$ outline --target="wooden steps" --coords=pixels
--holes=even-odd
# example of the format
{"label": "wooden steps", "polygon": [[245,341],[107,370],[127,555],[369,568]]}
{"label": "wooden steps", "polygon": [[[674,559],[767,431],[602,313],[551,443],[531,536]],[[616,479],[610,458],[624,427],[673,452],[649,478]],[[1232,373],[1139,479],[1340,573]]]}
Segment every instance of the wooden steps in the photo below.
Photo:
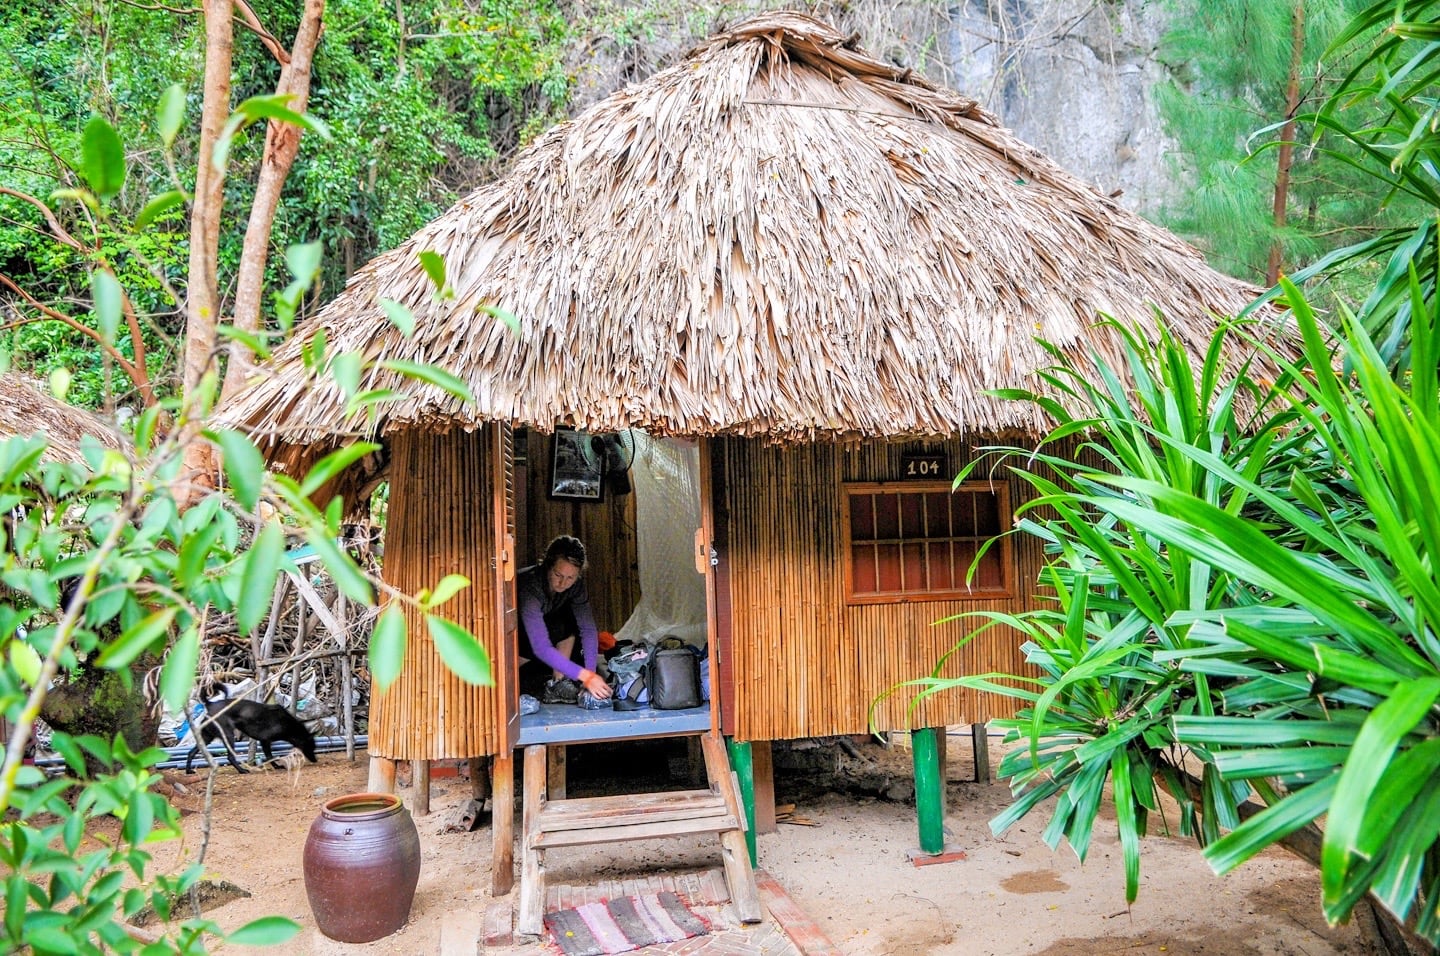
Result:
{"label": "wooden steps", "polygon": [[744,923],[760,922],[762,910],[745,839],[745,817],[739,805],[738,790],[720,739],[707,732],[701,738],[709,789],[569,799],[547,799],[547,745],[541,744],[525,747],[521,881],[516,934],[537,937],[543,932],[543,906],[546,874],[545,852],[555,848],[712,833],[718,835],[725,876],[735,911]]}

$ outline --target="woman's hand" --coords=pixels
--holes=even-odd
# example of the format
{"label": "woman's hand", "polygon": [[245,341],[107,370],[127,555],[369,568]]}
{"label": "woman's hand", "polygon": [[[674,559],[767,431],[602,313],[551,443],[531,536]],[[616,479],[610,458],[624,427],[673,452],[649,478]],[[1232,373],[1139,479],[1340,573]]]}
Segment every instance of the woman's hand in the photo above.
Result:
{"label": "woman's hand", "polygon": [[612,690],[608,683],[595,672],[581,669],[580,680],[584,688],[588,691],[597,699],[603,700],[612,697]]}

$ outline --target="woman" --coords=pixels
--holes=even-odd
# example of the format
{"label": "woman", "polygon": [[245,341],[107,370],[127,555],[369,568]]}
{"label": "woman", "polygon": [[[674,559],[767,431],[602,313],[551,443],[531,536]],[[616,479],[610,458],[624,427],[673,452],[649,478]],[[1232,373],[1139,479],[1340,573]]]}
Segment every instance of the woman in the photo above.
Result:
{"label": "woman", "polygon": [[[611,697],[611,687],[596,672],[598,652],[598,633],[582,576],[587,564],[585,547],[576,537],[561,535],[550,542],[540,564],[522,569],[517,576],[517,596],[519,612],[518,650],[521,667],[534,660],[550,668],[552,677],[546,685],[543,699],[547,702],[576,702],[580,685],[599,700]],[[572,659],[578,635],[583,666]]]}

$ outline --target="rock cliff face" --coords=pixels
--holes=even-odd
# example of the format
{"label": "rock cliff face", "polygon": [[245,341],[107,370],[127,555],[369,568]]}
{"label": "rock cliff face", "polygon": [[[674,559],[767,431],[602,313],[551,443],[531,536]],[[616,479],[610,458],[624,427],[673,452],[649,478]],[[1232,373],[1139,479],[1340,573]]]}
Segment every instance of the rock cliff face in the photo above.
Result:
{"label": "rock cliff face", "polygon": [[948,84],[978,98],[1021,137],[1108,194],[1121,189],[1120,202],[1139,211],[1152,212],[1173,188],[1165,159],[1169,148],[1151,91],[1166,78],[1166,69],[1154,58],[1166,16],[1160,5],[1137,0],[1111,3],[1079,0],[967,0],[950,8],[948,59],[953,76]]}
{"label": "rock cliff face", "polygon": [[1120,190],[1119,202],[1152,216],[1173,186],[1165,159],[1168,147],[1151,91],[1167,74],[1154,55],[1168,14],[1155,0],[928,0],[844,0],[840,2],[725,2],[696,5],[680,17],[657,12],[654,0],[631,0],[628,26],[584,37],[572,66],[578,81],[575,105],[579,108],[667,65],[706,36],[763,7],[804,8],[842,30],[857,32],[865,49],[979,100],[1022,138],[1107,194]]}

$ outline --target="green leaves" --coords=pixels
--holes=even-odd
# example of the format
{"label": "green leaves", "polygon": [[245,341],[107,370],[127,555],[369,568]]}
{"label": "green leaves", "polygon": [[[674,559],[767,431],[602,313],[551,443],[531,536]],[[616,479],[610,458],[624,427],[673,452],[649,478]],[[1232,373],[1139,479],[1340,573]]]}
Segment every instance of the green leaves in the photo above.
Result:
{"label": "green leaves", "polygon": [[448,668],[463,681],[477,685],[489,685],[493,683],[489,657],[483,646],[471,635],[462,628],[452,622],[434,615],[426,615],[426,624],[438,652]]}
{"label": "green leaves", "polygon": [[194,676],[200,661],[200,632],[195,628],[187,628],[170,649],[170,654],[166,655],[166,662],[160,672],[160,696],[171,710],[181,714],[190,702],[190,691],[194,686]]}
{"label": "green leaves", "polygon": [[92,273],[92,286],[93,304],[99,331],[108,342],[113,340],[122,317],[123,292],[113,273],[106,269],[98,269]]}
{"label": "green leaves", "polygon": [[362,458],[381,449],[380,445],[367,442],[358,442],[342,448],[325,456],[313,466],[299,487],[299,494],[306,496],[313,495],[347,468]]}
{"label": "green leaves", "polygon": [[236,629],[239,634],[246,635],[254,631],[269,612],[270,602],[284,555],[285,536],[279,522],[265,523],[245,559],[241,577],[239,598],[236,602]]}
{"label": "green leaves", "polygon": [[459,574],[448,574],[435,587],[432,591],[422,591],[418,597],[422,606],[428,610],[443,605],[461,591],[470,586],[471,582],[467,577]]}
{"label": "green leaves", "polygon": [[[1126,330],[1125,368],[1083,365],[1060,354],[1044,377],[1054,400],[1016,392],[1012,398],[1039,403],[1058,424],[1041,449],[1008,450],[1028,461],[1018,473],[1036,492],[1017,512],[1020,530],[1040,537],[1055,555],[1038,584],[1054,594],[1053,606],[1000,618],[1021,633],[1039,685],[999,674],[911,682],[924,695],[959,686],[1005,694],[1028,704],[1002,725],[1030,744],[1001,761],[1016,798],[990,825],[999,832],[1053,799],[1046,842],[1067,841],[1084,858],[1108,782],[1125,859],[1127,896],[1137,891],[1141,841],[1156,782],[1169,789],[1182,808],[1181,828],[1207,840],[1206,857],[1222,873],[1325,816],[1322,882],[1327,919],[1339,922],[1372,889],[1402,918],[1440,879],[1440,826],[1420,816],[1440,782],[1440,598],[1433,570],[1440,561],[1440,521],[1432,502],[1440,474],[1440,306],[1410,268],[1405,295],[1378,299],[1376,307],[1408,310],[1410,371],[1397,377],[1357,316],[1335,333],[1322,327],[1299,287],[1281,281],[1305,350],[1300,362],[1261,342],[1289,389],[1275,394],[1244,380],[1225,382],[1220,357],[1226,348],[1252,348],[1237,329],[1221,330],[1198,365],[1168,334],[1152,346]],[[1252,789],[1273,804],[1241,824],[1241,806]],[[1241,424],[1235,399],[1248,391],[1263,412]],[[1198,781],[1175,756],[1187,754],[1205,763]]]}
{"label": "green leaves", "polygon": [[160,193],[151,198],[137,215],[134,227],[135,231],[139,232],[144,230],[167,214],[181,206],[188,198],[187,194],[179,190],[171,190]]}
{"label": "green leaves", "polygon": [[[387,298],[381,297],[379,303],[387,318],[401,333],[407,339],[413,335],[415,327],[415,321],[412,311],[399,303]],[[441,278],[443,282],[443,263],[441,263]]]}
{"label": "green leaves", "polygon": [[301,925],[285,917],[271,916],[251,921],[226,936],[226,942],[232,945],[259,946],[273,946],[287,942],[300,932]]}
{"label": "green leaves", "polygon": [[458,400],[468,403],[474,403],[473,396],[464,380],[444,370],[431,365],[401,360],[392,359],[381,362],[381,366],[406,376],[435,386]]}
{"label": "green leaves", "polygon": [[[288,331],[292,326],[302,298],[314,282],[319,272],[322,254],[322,243],[315,241],[291,246],[286,250],[286,263],[292,274],[292,280],[282,291],[275,294],[274,300],[276,317],[282,328]],[[323,342],[324,329],[315,334]]]}
{"label": "green leaves", "polygon": [[254,510],[259,500],[264,481],[265,471],[263,458],[249,438],[237,431],[228,429],[209,433],[209,437],[220,447],[223,455],[223,467],[239,504],[247,510]]}
{"label": "green leaves", "polygon": [[129,627],[103,651],[98,660],[100,666],[115,669],[127,666],[142,653],[153,648],[166,636],[178,613],[178,608],[166,607],[152,613]]}
{"label": "green leaves", "polygon": [[1432,752],[1428,767],[1419,767],[1419,776],[1409,775],[1409,792],[1392,793],[1386,801],[1373,801],[1378,785],[1392,765],[1392,759],[1402,739],[1416,730],[1440,696],[1440,676],[1398,684],[1391,696],[1375,708],[1363,726],[1342,772],[1328,813],[1322,857],[1322,885],[1327,915],[1333,919],[1343,918],[1372,881],[1358,878],[1363,872],[1366,877],[1376,854],[1390,838],[1400,810],[1414,798],[1421,786],[1440,777],[1440,759]]}
{"label": "green leaves", "polygon": [[436,252],[429,250],[423,250],[418,253],[418,258],[424,271],[434,287],[436,298],[444,297],[449,289],[446,277],[446,269],[444,259]]}
{"label": "green leaves", "polygon": [[167,150],[172,147],[183,122],[185,107],[185,90],[181,84],[177,83],[168,87],[162,95],[157,107],[157,128],[164,146]]}
{"label": "green leaves", "polygon": [[81,174],[97,197],[103,200],[112,198],[122,190],[126,176],[126,166],[123,144],[114,129],[103,117],[93,116],[86,124],[82,137],[82,156],[80,168]]}
{"label": "green leaves", "polygon": [[228,163],[228,157],[236,133],[261,120],[267,120],[290,124],[312,132],[328,141],[331,137],[328,128],[323,122],[308,114],[293,112],[287,105],[295,96],[287,93],[256,96],[241,102],[227,120],[217,139],[211,161],[214,170],[223,171]]}
{"label": "green leaves", "polygon": [[393,603],[386,607],[380,616],[370,636],[368,651],[368,660],[375,686],[383,692],[397,679],[402,670],[407,642],[406,623],[402,609]]}

